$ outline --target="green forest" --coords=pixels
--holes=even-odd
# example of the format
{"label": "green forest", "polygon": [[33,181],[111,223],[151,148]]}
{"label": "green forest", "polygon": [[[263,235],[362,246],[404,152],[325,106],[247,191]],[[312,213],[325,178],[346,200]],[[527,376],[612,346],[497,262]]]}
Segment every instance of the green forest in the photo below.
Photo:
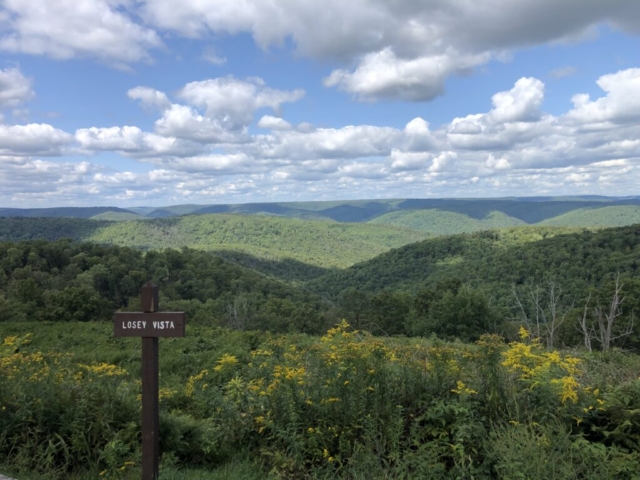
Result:
{"label": "green forest", "polygon": [[4,218],[0,227],[0,471],[32,479],[136,479],[140,473],[140,342],[113,337],[111,318],[116,311],[140,311],[139,288],[149,280],[160,286],[160,309],[186,312],[188,337],[161,340],[161,479],[309,479],[514,478],[636,479],[640,466],[640,328],[636,317],[640,307],[640,225],[611,228],[587,226],[512,226],[493,215],[498,228],[446,235],[416,229],[410,213],[383,213],[405,220],[403,227],[225,214],[205,214],[137,221],[70,218]]}
{"label": "green forest", "polygon": [[187,247],[210,251],[231,251],[245,253],[264,260],[290,260],[321,268],[342,268],[371,258],[390,249],[426,238],[426,233],[402,227],[287,219],[272,217],[218,214],[207,214],[139,221],[125,222],[68,218],[59,219],[49,218],[40,219],[15,217],[0,219],[0,240],[26,240],[43,238],[49,240],[64,238],[103,244],[127,246],[144,250]]}

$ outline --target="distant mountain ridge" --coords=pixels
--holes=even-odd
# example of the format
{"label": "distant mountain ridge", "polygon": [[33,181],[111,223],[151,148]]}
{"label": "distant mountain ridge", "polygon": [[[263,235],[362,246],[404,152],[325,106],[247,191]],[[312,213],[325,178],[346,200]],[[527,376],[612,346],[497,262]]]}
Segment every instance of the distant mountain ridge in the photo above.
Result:
{"label": "distant mountain ridge", "polygon": [[49,217],[92,218],[98,220],[128,221],[150,219],[164,219],[195,215],[244,215],[321,221],[335,223],[369,223],[411,229],[431,235],[453,234],[524,225],[544,225],[594,227],[602,226],[609,227],[630,225],[640,222],[640,196],[612,197],[586,195],[582,196],[480,198],[444,198],[329,201],[198,205],[194,204],[173,205],[161,207],[132,207],[128,209],[116,207],[68,207],[27,209],[5,208],[0,210],[0,217]]}
{"label": "distant mountain ridge", "polygon": [[123,213],[134,213],[130,210],[117,207],[54,207],[52,208],[0,208],[0,217],[41,217],[90,218],[102,214],[110,212]]}
{"label": "distant mountain ridge", "polygon": [[607,206],[619,206],[640,205],[640,196],[612,197],[587,195],[581,196],[478,198],[446,198],[362,200],[297,202],[272,202],[237,204],[214,204],[208,205],[188,204],[159,207],[66,207],[44,208],[0,208],[0,216],[9,217],[19,216],[32,217],[63,217],[88,218],[108,212],[131,213],[147,218],[160,218],[196,214],[257,214],[296,218],[310,218],[341,222],[366,222],[392,212],[412,210],[437,210],[462,214],[481,221],[493,212],[500,212],[529,224],[534,224],[579,209],[595,209]]}

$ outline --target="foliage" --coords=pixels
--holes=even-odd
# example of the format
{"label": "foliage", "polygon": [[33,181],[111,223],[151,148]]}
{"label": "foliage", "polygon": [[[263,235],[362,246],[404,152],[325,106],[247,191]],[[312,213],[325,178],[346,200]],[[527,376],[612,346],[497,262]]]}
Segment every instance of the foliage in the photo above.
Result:
{"label": "foliage", "polygon": [[14,217],[4,218],[0,217],[0,242],[19,241],[41,239],[53,241],[65,238],[80,240],[90,236],[98,229],[109,225],[108,222],[78,218],[42,218]]}
{"label": "foliage", "polygon": [[310,221],[251,215],[210,214],[125,222],[109,222],[90,220],[59,219],[60,225],[53,221],[43,222],[39,219],[0,219],[0,239],[15,240],[42,238],[53,240],[63,237],[103,244],[133,247],[145,250],[188,247],[208,251],[234,251],[249,254],[261,260],[291,260],[322,268],[344,267],[366,260],[391,249],[426,238],[426,234],[405,228],[362,224],[341,224],[323,221]]}
{"label": "foliage", "polygon": [[140,220],[142,217],[139,215],[132,212],[124,211],[126,212],[116,212],[110,211],[95,215],[89,218],[93,220],[116,221],[123,221]]}
{"label": "foliage", "polygon": [[[323,305],[319,298],[222,259],[214,254],[187,249],[145,253],[128,248],[81,243],[63,240],[53,243],[38,241],[15,243],[0,243],[0,306],[4,310],[1,319],[5,321],[47,320],[52,321],[82,321],[110,319],[116,309],[136,308],[140,288],[148,279],[160,285],[162,308],[186,310],[191,323],[218,325],[232,325],[244,329],[269,329],[273,331],[294,331],[321,332],[325,324]],[[238,315],[242,315],[242,323],[238,323]]]}
{"label": "foliage", "polygon": [[[434,340],[385,339],[354,330],[344,321],[321,337],[261,335],[196,327],[187,338],[163,341],[161,360],[161,443],[163,471],[170,473],[178,467],[218,470],[241,455],[269,470],[273,478],[477,478],[520,478],[633,479],[640,467],[638,448],[640,389],[638,356],[611,352],[604,361],[599,355],[546,350],[523,329],[520,340],[507,344],[495,335],[484,336],[475,344],[450,343]],[[97,324],[43,324],[31,335],[23,333],[36,324],[4,324],[0,361],[0,423],[0,462],[15,470],[48,472],[50,478],[72,478],[76,471],[101,471],[104,478],[125,478],[139,471],[139,381],[139,341],[107,338],[108,326]],[[623,374],[614,385],[607,381],[605,361]],[[248,478],[266,478],[246,463],[237,470]],[[55,349],[81,337],[63,353]]]}
{"label": "foliage", "polygon": [[591,227],[595,226],[606,227],[616,227],[640,223],[640,206],[634,205],[621,205],[617,206],[605,206],[598,208],[592,208],[578,209],[553,218],[546,219],[539,224],[541,225],[554,225],[572,227]]}
{"label": "foliage", "polygon": [[525,225],[523,221],[506,215],[497,211],[491,212],[481,219],[477,219],[461,213],[431,209],[422,210],[402,210],[391,212],[373,219],[369,223],[400,226],[424,232],[434,236],[439,235],[447,235],[472,232],[497,228],[502,228]]}

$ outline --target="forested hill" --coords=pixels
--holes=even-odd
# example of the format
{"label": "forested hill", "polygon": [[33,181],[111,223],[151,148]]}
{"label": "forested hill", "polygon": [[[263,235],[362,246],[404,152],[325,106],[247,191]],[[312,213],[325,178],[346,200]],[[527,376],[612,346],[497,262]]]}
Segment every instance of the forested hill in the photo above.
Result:
{"label": "forested hill", "polygon": [[189,249],[145,253],[131,248],[71,242],[67,240],[52,242],[39,240],[26,242],[0,242],[0,322],[29,320],[74,321],[109,320],[117,308],[139,309],[139,289],[146,281],[151,280],[160,285],[160,303],[164,310],[186,310],[190,322],[244,329],[267,329],[273,331],[303,331],[314,333],[322,332],[328,322],[324,318],[319,297],[266,277],[250,269],[228,262],[213,254]]}
{"label": "forested hill", "polygon": [[640,217],[640,197],[575,196],[577,197],[472,198],[384,199],[265,203],[198,205],[189,204],[158,207],[134,207],[127,209],[112,207],[41,208],[33,209],[0,209],[0,216],[53,217],[70,217],[93,218],[108,220],[129,220],[163,218],[190,215],[213,214],[233,214],[267,216],[346,223],[363,223],[370,222],[406,226],[426,232],[438,234],[463,233],[489,228],[545,223],[552,225],[573,226],[623,226],[636,223]]}
{"label": "forested hill", "polygon": [[99,229],[111,225],[111,222],[78,218],[57,218],[45,217],[41,218],[21,217],[8,217],[4,218],[0,217],[0,242],[42,239],[52,241],[64,238],[76,240],[83,240],[89,238]]}
{"label": "forested hill", "polygon": [[455,278],[471,286],[480,288],[499,303],[505,305],[512,302],[511,286],[531,282],[543,283],[551,277],[562,287],[564,294],[582,298],[587,295],[590,288],[599,286],[612,279],[618,271],[626,278],[638,278],[640,274],[640,225],[633,226],[592,231],[587,230],[573,231],[549,227],[527,227],[435,238],[392,250],[373,259],[340,271],[331,272],[308,283],[308,287],[317,292],[337,298],[341,292],[350,289],[371,293],[379,292],[383,290],[415,292],[426,287],[431,287],[447,279]]}
{"label": "forested hill", "polygon": [[200,250],[241,252],[268,261],[286,260],[324,268],[343,268],[371,258],[390,249],[424,239],[428,234],[397,226],[341,223],[246,215],[207,214],[148,220],[124,222],[109,222],[93,220],[61,219],[0,218],[0,240],[25,240],[39,238],[51,240],[66,237],[77,240],[147,249],[192,247]]}
{"label": "forested hill", "polygon": [[58,207],[56,208],[33,208],[29,209],[9,208],[0,208],[0,217],[25,217],[70,218],[88,218],[110,212],[123,214],[125,213],[132,214],[129,210],[116,207]]}

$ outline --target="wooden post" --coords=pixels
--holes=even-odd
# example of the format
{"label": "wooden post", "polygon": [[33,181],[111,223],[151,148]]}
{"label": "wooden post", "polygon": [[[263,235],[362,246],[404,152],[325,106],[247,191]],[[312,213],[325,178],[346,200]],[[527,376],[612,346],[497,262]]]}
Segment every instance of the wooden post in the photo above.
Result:
{"label": "wooden post", "polygon": [[128,337],[135,336],[142,337],[142,480],[157,480],[159,471],[159,347],[158,337],[185,337],[185,318],[183,312],[159,312],[158,287],[150,281],[141,288],[141,303],[143,312],[119,312],[114,315],[114,337]]}
{"label": "wooden post", "polygon": [[158,357],[158,337],[142,337],[142,480],[158,480],[159,452],[159,380]]}
{"label": "wooden post", "polygon": [[[158,337],[142,337],[142,344],[142,476],[142,480],[157,480],[159,471],[159,368],[158,364],[159,358]],[[159,312],[159,288],[154,284],[149,282],[141,288],[141,302],[143,313]]]}

